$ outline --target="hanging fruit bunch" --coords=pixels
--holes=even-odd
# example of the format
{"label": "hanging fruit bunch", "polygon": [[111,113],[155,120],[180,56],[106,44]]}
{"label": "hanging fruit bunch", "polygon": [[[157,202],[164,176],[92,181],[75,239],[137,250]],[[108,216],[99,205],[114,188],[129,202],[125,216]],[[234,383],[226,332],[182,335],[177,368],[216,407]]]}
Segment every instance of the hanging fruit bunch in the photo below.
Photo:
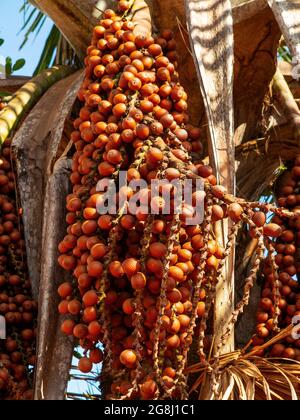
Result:
{"label": "hanging fruit bunch", "polygon": [[[200,130],[188,124],[187,95],[178,81],[174,36],[169,30],[155,38],[135,35],[133,22],[121,16],[128,11],[129,2],[119,2],[119,13],[107,10],[102,21],[95,27],[93,40],[86,59],[86,77],[78,98],[85,103],[74,125],[76,130],[72,135],[76,150],[73,159],[73,193],[67,199],[68,234],[59,246],[60,252],[59,263],[74,274],[74,284],[61,284],[59,291],[62,301],[59,307],[60,314],[73,314],[78,319],[67,319],[62,326],[63,331],[79,339],[87,355],[78,365],[83,372],[90,371],[93,363],[98,363],[103,359],[97,344],[101,340],[106,346],[109,370],[124,372],[123,381],[114,384],[112,393],[125,395],[132,389],[130,376],[138,370],[136,380],[144,383],[140,390],[141,396],[153,397],[157,390],[156,383],[146,376],[141,377],[141,363],[143,358],[147,367],[145,371],[153,372],[153,359],[157,370],[162,370],[164,387],[171,387],[176,374],[174,367],[178,364],[178,355],[185,345],[191,314],[195,309],[191,300],[192,277],[196,277],[197,251],[203,246],[203,237],[198,226],[184,229],[179,218],[170,212],[167,216],[162,216],[164,201],[158,196],[149,201],[150,190],[147,185],[152,179],[161,178],[171,181],[182,178],[179,170],[169,167],[165,154],[154,143],[160,136],[179,161],[191,163],[189,152],[198,155],[201,150]],[[135,195],[143,206],[135,212],[120,210],[117,214],[99,215],[96,208],[103,195],[96,190],[97,183],[116,177],[119,170],[127,171],[128,181],[145,179],[147,186]],[[212,241],[210,250],[211,266],[215,267],[222,250]],[[128,186],[123,188],[117,194],[116,201],[122,194],[126,201],[135,194]],[[205,168],[206,176],[215,182],[210,168]],[[149,207],[156,211],[157,217],[148,216]],[[174,201],[173,186],[168,184],[163,188],[169,188]],[[161,365],[161,351],[166,353],[165,362]],[[197,293],[204,299],[206,293],[200,288]],[[187,207],[185,217],[190,216],[191,209]],[[191,169],[198,174],[198,167],[191,165]],[[132,393],[138,391],[135,383]]]}
{"label": "hanging fruit bunch", "polygon": [[35,364],[35,328],[37,305],[32,299],[30,282],[27,275],[25,248],[20,216],[16,199],[15,180],[12,165],[11,146],[9,139],[3,145],[0,161],[0,317],[1,330],[0,347],[0,399],[32,399],[33,368]]}
{"label": "hanging fruit bunch", "polygon": [[[238,230],[242,221],[250,225],[251,235],[258,238],[257,258],[253,269],[246,281],[245,296],[232,315],[230,330],[249,299],[249,295],[264,255],[264,238],[277,237],[282,228],[276,224],[266,224],[265,205],[252,205],[228,195],[217,183],[211,167],[202,164],[201,157],[200,129],[190,125],[187,110],[187,95],[179,81],[176,58],[176,47],[172,32],[167,30],[155,37],[139,34],[137,23],[132,21],[131,9],[135,2],[119,1],[117,12],[106,10],[102,19],[94,29],[92,44],[87,50],[85,79],[77,97],[83,104],[72,134],[75,149],[71,177],[73,191],[67,198],[67,234],[59,246],[59,264],[73,275],[73,283],[63,283],[58,290],[61,300],[58,311],[66,317],[61,326],[63,332],[78,339],[85,353],[79,364],[79,369],[86,374],[104,359],[103,381],[113,383],[108,398],[136,399],[170,398],[181,399],[187,397],[187,380],[184,373],[191,344],[196,331],[199,355],[202,360],[206,358],[205,341],[208,317],[215,297],[217,283],[222,278],[225,262],[233,247]],[[227,217],[231,219],[233,225],[225,250],[216,240],[212,224]],[[191,203],[176,201],[186,179],[192,180]],[[191,225],[189,219],[195,216],[196,210],[202,204],[205,219]],[[166,180],[153,195],[152,180]],[[109,181],[113,181],[117,189],[108,195]],[[123,172],[130,184],[122,185],[119,176]],[[226,329],[218,348],[222,348],[229,332]],[[144,183],[137,190],[130,181]],[[110,207],[106,215],[99,208]],[[102,342],[105,350],[104,355],[99,347]],[[197,183],[200,179],[203,183],[202,190]],[[164,198],[168,192],[169,204]]]}
{"label": "hanging fruit bunch", "polygon": [[[300,263],[300,256],[299,252],[300,238],[299,234],[300,228],[300,197],[299,193],[300,183],[300,157],[299,155],[291,165],[291,169],[285,172],[278,183],[277,200],[279,206],[285,208],[294,213],[294,217],[290,218],[275,216],[272,221],[281,227],[281,233],[274,243],[270,244],[270,250],[269,255],[264,265],[264,277],[265,281],[262,293],[259,310],[257,316],[257,336],[255,339],[255,345],[263,344],[265,340],[271,338],[275,331],[291,325],[294,317],[300,316],[300,287],[299,283]],[[300,361],[300,340],[293,339],[292,337],[288,337],[284,342],[275,344],[270,351],[270,355],[274,357],[283,357]]]}

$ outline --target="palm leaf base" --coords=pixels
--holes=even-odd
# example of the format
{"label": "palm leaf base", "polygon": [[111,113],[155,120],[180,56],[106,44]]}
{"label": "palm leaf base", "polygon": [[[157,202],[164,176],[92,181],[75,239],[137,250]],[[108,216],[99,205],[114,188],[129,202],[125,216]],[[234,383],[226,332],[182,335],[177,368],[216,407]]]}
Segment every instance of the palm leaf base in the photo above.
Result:
{"label": "palm leaf base", "polygon": [[217,365],[213,358],[205,365],[202,363],[194,364],[187,369],[186,373],[193,376],[194,380],[190,390],[190,397],[205,400],[300,400],[300,363],[294,360],[278,358],[267,358],[257,356],[261,351],[269,348],[278,342],[291,335],[292,329],[292,325],[281,332],[265,344],[249,352],[241,350],[230,353],[222,356]]}

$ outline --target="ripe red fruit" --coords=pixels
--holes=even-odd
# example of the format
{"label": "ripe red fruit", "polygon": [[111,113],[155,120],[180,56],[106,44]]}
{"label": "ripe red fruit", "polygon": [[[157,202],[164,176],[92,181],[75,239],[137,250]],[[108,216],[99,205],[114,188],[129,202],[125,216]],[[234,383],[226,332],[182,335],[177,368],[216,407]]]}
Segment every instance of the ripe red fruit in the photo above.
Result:
{"label": "ripe red fruit", "polygon": [[124,275],[124,271],[122,265],[119,261],[112,261],[109,266],[109,270],[112,276],[116,277],[117,278],[122,277]]}
{"label": "ripe red fruit", "polygon": [[103,258],[106,254],[108,250],[106,246],[102,243],[98,243],[93,246],[91,250],[91,256],[95,259],[99,259]]}
{"label": "ripe red fruit", "polygon": [[86,374],[91,372],[93,368],[93,364],[91,360],[89,358],[85,357],[81,359],[80,360],[78,366],[78,367],[81,372]]}
{"label": "ripe red fruit", "polygon": [[199,234],[194,236],[193,237],[191,243],[194,250],[200,250],[204,245],[204,243],[203,236]]}
{"label": "ripe red fruit", "polygon": [[163,243],[157,242],[151,244],[149,250],[150,254],[153,258],[157,258],[159,259],[163,258],[166,254],[167,250],[166,246]]}
{"label": "ripe red fruit", "polygon": [[282,232],[282,228],[278,225],[274,223],[271,223],[264,226],[264,233],[267,237],[268,236],[276,238],[280,236]]}
{"label": "ripe red fruit", "polygon": [[121,225],[124,229],[129,230],[130,230],[135,226],[136,222],[136,220],[134,216],[130,215],[124,215],[121,220]]}
{"label": "ripe red fruit", "polygon": [[243,209],[240,205],[236,203],[233,203],[228,206],[228,216],[233,220],[231,221],[237,222],[242,219],[241,218],[243,213]]}
{"label": "ripe red fruit", "polygon": [[83,297],[82,299],[85,306],[87,307],[96,305],[98,302],[98,296],[96,292],[92,290],[91,290],[87,292],[86,292]]}
{"label": "ripe red fruit", "polygon": [[285,346],[282,344],[277,344],[279,343],[275,344],[271,350],[270,354],[272,358],[273,357],[281,357],[282,355],[285,350]]}
{"label": "ripe red fruit", "polygon": [[103,272],[103,265],[101,262],[97,261],[93,261],[89,264],[88,265],[88,275],[92,277],[97,277],[95,278],[101,277],[101,276]]}
{"label": "ripe red fruit", "polygon": [[129,278],[138,272],[140,268],[140,262],[136,259],[132,258],[128,258],[122,263],[122,267],[125,273]]}
{"label": "ripe red fruit", "polygon": [[81,309],[81,303],[77,300],[73,300],[69,302],[68,306],[68,310],[70,314],[74,315],[78,315],[80,313]]}
{"label": "ripe red fruit", "polygon": [[122,306],[124,313],[128,315],[132,315],[134,313],[135,309],[134,304],[134,300],[132,299],[126,299],[123,304]]}
{"label": "ripe red fruit", "polygon": [[74,327],[73,334],[76,338],[80,339],[84,339],[88,334],[88,328],[83,324],[79,324]]}
{"label": "ripe red fruit", "polygon": [[270,311],[272,309],[273,305],[273,303],[271,299],[267,298],[262,298],[260,302],[260,304],[261,308],[265,311]]}
{"label": "ripe red fruit", "polygon": [[140,387],[140,391],[142,399],[146,400],[150,400],[154,399],[156,391],[157,391],[157,385],[155,381],[151,379],[149,379],[142,383]]}
{"label": "ripe red fruit", "polygon": [[160,274],[163,270],[163,265],[161,261],[157,259],[151,258],[149,258],[146,263],[147,271],[148,269],[151,273]]}
{"label": "ripe red fruit", "polygon": [[73,292],[73,288],[71,284],[66,282],[59,286],[58,291],[59,296],[64,299],[72,295]]}
{"label": "ripe red fruit", "polygon": [[98,315],[95,307],[91,306],[84,309],[83,313],[83,317],[84,321],[88,323],[92,322],[96,320]]}
{"label": "ripe red fruit", "polygon": [[116,170],[115,167],[107,162],[101,162],[98,167],[98,171],[101,176],[106,177],[111,176],[115,171]]}
{"label": "ripe red fruit", "polygon": [[75,326],[75,322],[72,320],[66,320],[62,323],[61,327],[61,331],[65,334],[69,336],[73,334],[73,330]]}
{"label": "ripe red fruit", "polygon": [[289,347],[287,348],[283,351],[282,357],[284,358],[291,359],[293,359],[291,360],[295,359],[296,355],[295,350],[293,348]]}
{"label": "ripe red fruit", "polygon": [[149,54],[155,57],[157,57],[161,55],[162,53],[162,49],[160,45],[158,44],[153,44],[149,46],[148,49]]}
{"label": "ripe red fruit", "polygon": [[71,271],[75,269],[76,265],[76,261],[74,257],[72,256],[65,255],[61,255],[58,260],[58,261],[63,268],[67,271]]}
{"label": "ripe red fruit", "polygon": [[265,324],[259,324],[257,327],[256,331],[258,335],[260,338],[264,338],[264,339],[268,337],[270,334],[269,330],[263,325]]}
{"label": "ripe red fruit", "polygon": [[88,327],[88,331],[91,336],[96,337],[100,334],[102,330],[101,326],[98,321],[94,321],[90,323]]}
{"label": "ripe red fruit", "polygon": [[97,364],[102,362],[103,360],[103,352],[99,349],[94,349],[90,351],[89,356],[90,361],[94,364]]}
{"label": "ripe red fruit", "polygon": [[146,276],[142,273],[138,273],[131,277],[131,284],[134,290],[139,290],[143,289],[146,285],[147,281]]}
{"label": "ripe red fruit", "polygon": [[151,147],[147,154],[147,157],[151,162],[156,163],[162,161],[164,156],[163,153],[160,149]]}
{"label": "ripe red fruit", "polygon": [[136,128],[136,134],[139,139],[144,140],[148,139],[148,138],[150,134],[150,130],[148,126],[144,124],[139,124]]}
{"label": "ripe red fruit", "polygon": [[137,359],[135,352],[132,350],[124,350],[120,355],[120,360],[123,365],[130,369],[134,368],[136,363]]}
{"label": "ripe red fruit", "polygon": [[167,347],[171,349],[175,349],[179,347],[180,345],[180,340],[177,334],[174,335],[170,336],[166,341]]}
{"label": "ripe red fruit", "polygon": [[107,153],[106,157],[108,162],[114,165],[116,165],[122,162],[123,158],[121,153],[117,150],[111,150]]}
{"label": "ripe red fruit", "polygon": [[261,212],[262,211],[258,211],[256,212],[255,212],[252,218],[252,220],[256,225],[257,227],[261,227],[265,225],[266,221],[266,217],[265,213]]}
{"label": "ripe red fruit", "polygon": [[137,91],[139,91],[141,89],[142,85],[142,83],[140,79],[136,77],[133,78],[133,79],[128,82],[128,86],[130,90]]}
{"label": "ripe red fruit", "polygon": [[58,309],[60,314],[65,315],[69,313],[68,306],[69,301],[64,300],[59,304]]}
{"label": "ripe red fruit", "polygon": [[28,329],[21,331],[21,335],[23,339],[23,340],[28,341],[29,341],[33,340],[34,336],[34,334],[33,330]]}
{"label": "ripe red fruit", "polygon": [[72,212],[76,212],[81,210],[82,204],[81,200],[78,198],[72,198],[69,202],[68,200],[67,207],[68,211]]}
{"label": "ripe red fruit", "polygon": [[218,205],[213,205],[212,210],[212,218],[213,222],[216,222],[223,219],[224,217],[224,212],[222,207]]}

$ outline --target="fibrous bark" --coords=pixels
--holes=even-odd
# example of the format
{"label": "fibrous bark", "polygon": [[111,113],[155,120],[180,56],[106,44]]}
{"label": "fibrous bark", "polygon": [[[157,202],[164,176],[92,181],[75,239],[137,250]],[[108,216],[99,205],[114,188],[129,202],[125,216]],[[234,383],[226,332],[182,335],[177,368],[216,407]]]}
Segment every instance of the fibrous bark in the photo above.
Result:
{"label": "fibrous bark", "polygon": [[[261,132],[261,124],[263,102],[265,97],[269,90],[269,85],[276,71],[277,55],[278,46],[281,34],[273,14],[269,8],[260,12],[253,18],[237,24],[234,29],[235,55],[235,73],[234,96],[235,122],[235,144],[238,145],[245,141],[259,137]],[[239,176],[237,173],[237,179],[239,183]]]}
{"label": "fibrous bark", "polygon": [[287,82],[279,69],[278,68],[275,74],[272,85],[274,94],[276,96],[281,107],[282,112],[286,118],[287,121],[291,123],[292,127],[294,128],[295,136],[300,141],[300,111],[298,106],[292,93],[291,92]]}
{"label": "fibrous bark", "polygon": [[235,163],[233,137],[234,125],[233,114],[233,26],[231,4],[226,0],[221,2],[216,0],[201,2],[186,0],[188,28],[196,69],[207,116],[210,136],[209,146],[210,152],[210,163],[214,167],[218,182],[227,188],[228,192],[234,193],[235,187]]}
{"label": "fibrous bark", "polygon": [[242,22],[251,18],[257,14],[262,10],[266,9],[267,7],[266,0],[231,0],[233,11],[233,16],[235,24]]}
{"label": "fibrous bark", "polygon": [[65,218],[65,196],[69,193],[70,187],[70,181],[69,181],[71,162],[66,158],[59,159],[54,167],[53,174],[49,177],[45,194],[44,219],[41,267],[39,302],[39,330],[37,356],[37,361],[35,387],[35,400],[63,400],[69,378],[69,372],[71,365],[74,343],[72,339],[66,336],[60,331],[61,319],[58,313],[57,308],[59,301],[59,297],[56,290],[63,280],[69,281],[67,273],[58,266],[57,261],[58,252],[57,245],[63,238],[64,234],[62,227],[66,225]]}
{"label": "fibrous bark", "polygon": [[296,62],[300,63],[300,0],[267,0],[277,20],[291,53],[295,58]]}
{"label": "fibrous bark", "polygon": [[[186,4],[188,27],[194,59],[201,91],[208,121],[210,162],[214,169],[219,184],[223,185],[229,193],[235,194],[235,160],[233,108],[233,25],[231,5],[230,1],[214,1],[200,2],[186,0]],[[214,331],[216,344],[217,346],[230,315],[234,308],[234,252],[224,267],[223,278],[217,285],[214,320]],[[227,242],[230,227],[228,221],[217,225],[216,233],[217,241],[225,247]],[[223,352],[229,352],[234,350],[234,338],[232,334]]]}

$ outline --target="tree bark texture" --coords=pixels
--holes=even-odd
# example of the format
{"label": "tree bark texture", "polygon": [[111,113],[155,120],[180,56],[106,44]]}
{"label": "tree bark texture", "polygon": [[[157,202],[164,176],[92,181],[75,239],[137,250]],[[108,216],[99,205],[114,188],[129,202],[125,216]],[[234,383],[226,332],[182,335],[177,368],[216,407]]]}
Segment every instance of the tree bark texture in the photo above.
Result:
{"label": "tree bark texture", "polygon": [[[204,2],[199,2],[192,0],[186,0],[187,26],[199,83],[205,107],[209,130],[208,145],[210,162],[214,169],[218,183],[226,188],[229,193],[235,194],[235,158],[234,135],[233,84],[234,47],[233,42],[233,24],[231,4],[229,0],[221,1],[215,0]],[[224,268],[222,281],[218,282],[215,302],[214,321],[214,334],[216,346],[221,338],[228,319],[234,308],[234,251],[228,259]],[[226,248],[230,227],[228,220],[216,225],[216,238],[222,246]],[[223,350],[227,354],[234,350],[234,335],[232,334]]]}
{"label": "tree bark texture", "polygon": [[65,196],[70,192],[70,181],[69,181],[71,161],[66,158],[61,158],[56,163],[48,180],[45,195],[43,236],[40,283],[39,302],[39,326],[35,388],[35,400],[63,400],[68,382],[74,346],[74,340],[64,335],[60,329],[62,318],[58,313],[57,309],[59,302],[59,297],[57,293],[57,289],[61,282],[70,280],[68,275],[57,263],[58,252],[57,245],[63,238],[66,227],[65,216]]}

